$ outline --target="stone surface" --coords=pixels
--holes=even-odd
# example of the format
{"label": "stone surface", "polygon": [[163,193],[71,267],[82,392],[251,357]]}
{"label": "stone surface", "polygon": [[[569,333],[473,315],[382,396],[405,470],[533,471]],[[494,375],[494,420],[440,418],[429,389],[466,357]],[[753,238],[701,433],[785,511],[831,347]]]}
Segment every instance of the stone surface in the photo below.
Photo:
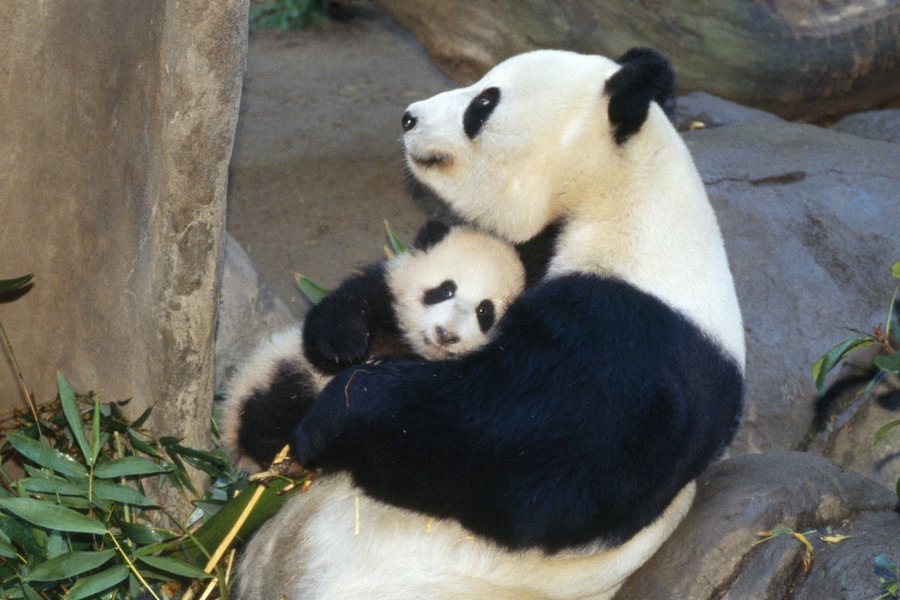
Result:
{"label": "stone surface", "polygon": [[900,109],[894,109],[868,111],[852,114],[845,117],[832,126],[832,130],[848,133],[866,138],[896,143],[900,143]]}
{"label": "stone surface", "polygon": [[[246,45],[247,0],[232,0],[208,4],[156,0],[131,4],[83,2],[12,0],[0,3],[1,104],[0,135],[0,222],[3,226],[0,247],[3,277],[34,272],[34,285],[28,293],[0,307],[0,314],[37,401],[53,398],[57,370],[62,371],[76,390],[101,389],[105,400],[135,398],[128,408],[138,415],[149,404],[156,404],[150,425],[153,430],[183,437],[188,445],[204,445],[208,438],[213,382],[213,341],[222,254],[226,179],[237,116]],[[6,409],[22,404],[5,353],[0,363],[0,396]]]}
{"label": "stone surface", "polygon": [[491,66],[516,53],[539,48],[562,48],[617,58],[633,46],[654,46],[674,61],[681,92],[704,91],[790,118],[816,119],[823,116],[873,108],[900,97],[900,55],[896,52],[900,28],[900,6],[863,0],[816,2],[731,0],[713,4],[686,1],[665,3],[598,0],[496,0],[492,2],[471,2],[464,0],[376,0],[376,4],[413,32],[439,66],[454,79],[468,83],[478,79]]}
{"label": "stone surface", "polygon": [[[807,453],[777,453],[740,456],[714,464],[698,481],[698,495],[688,516],[655,556],[627,581],[615,600],[669,600],[673,598],[775,600],[786,597],[784,592],[806,581],[811,590],[818,588],[818,598],[844,598],[832,592],[836,581],[845,577],[856,590],[877,590],[878,583],[871,570],[859,569],[851,575],[849,565],[871,563],[877,553],[886,553],[895,561],[900,550],[895,541],[900,528],[900,515],[893,511],[897,499],[889,490],[855,472],[841,468],[826,459]],[[787,534],[761,543],[760,533],[778,528],[790,528],[814,542],[813,567],[808,576],[803,561],[806,550],[801,541]],[[845,541],[828,546],[819,539],[830,531],[835,534],[852,535],[858,542],[852,545]],[[828,564],[841,565],[841,574],[830,573]],[[872,540],[879,527],[886,531]],[[893,536],[894,546],[884,545]],[[817,571],[816,562],[825,562]],[[846,598],[866,598],[855,594]]]}
{"label": "stone surface", "polygon": [[750,121],[760,121],[774,123],[785,123],[782,119],[770,113],[716,97],[704,92],[696,92],[677,97],[675,103],[675,113],[672,120],[679,131],[687,131],[699,124],[703,127],[719,127],[725,125]]}
{"label": "stone surface", "polygon": [[215,380],[217,389],[224,389],[234,369],[240,365],[260,342],[272,334],[292,326],[296,321],[283,302],[263,284],[259,282],[258,275],[249,257],[231,235],[226,234],[224,256],[224,265],[219,303],[218,318],[215,345]]}
{"label": "stone surface", "polygon": [[883,322],[894,285],[889,269],[900,253],[896,232],[897,192],[900,187],[900,147],[891,143],[868,140],[810,125],[756,119],[684,133],[718,216],[742,307],[748,347],[746,400],[743,419],[731,452],[750,452],[795,449],[804,441],[813,422],[816,394],[810,367],[827,349],[848,336],[844,326],[865,330]]}

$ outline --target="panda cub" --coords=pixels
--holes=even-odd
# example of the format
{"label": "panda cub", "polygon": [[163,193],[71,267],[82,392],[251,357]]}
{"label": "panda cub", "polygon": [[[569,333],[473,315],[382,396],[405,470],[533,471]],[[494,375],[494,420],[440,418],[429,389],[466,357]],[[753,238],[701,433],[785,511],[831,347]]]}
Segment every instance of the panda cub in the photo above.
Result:
{"label": "panda cub", "polygon": [[[466,354],[480,347],[490,339],[497,322],[513,299],[525,288],[525,270],[512,245],[470,228],[452,227],[431,219],[418,232],[411,250],[383,264],[388,295],[385,301],[371,311],[381,318],[368,350],[357,362],[409,354],[433,361]],[[310,360],[302,349],[303,327],[296,327],[273,337],[255,356],[253,363],[244,366],[232,382],[224,408],[223,440],[239,468],[254,471],[267,467],[282,448],[291,442],[294,430],[319,393],[333,377],[334,366]],[[340,285],[341,292],[357,284],[358,276],[353,276]],[[273,393],[267,386],[274,381],[285,382]]]}

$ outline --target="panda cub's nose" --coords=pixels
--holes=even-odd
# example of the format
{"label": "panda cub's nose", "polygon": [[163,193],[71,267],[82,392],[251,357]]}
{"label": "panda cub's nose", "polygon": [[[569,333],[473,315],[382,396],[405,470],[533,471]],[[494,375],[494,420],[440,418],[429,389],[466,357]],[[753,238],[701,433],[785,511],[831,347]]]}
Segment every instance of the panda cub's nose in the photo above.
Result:
{"label": "panda cub's nose", "polygon": [[401,122],[404,132],[407,132],[414,128],[417,122],[417,118],[408,111],[406,111],[403,116]]}
{"label": "panda cub's nose", "polygon": [[459,342],[460,340],[459,336],[447,330],[440,326],[436,326],[435,331],[438,342],[442,345],[450,345]]}

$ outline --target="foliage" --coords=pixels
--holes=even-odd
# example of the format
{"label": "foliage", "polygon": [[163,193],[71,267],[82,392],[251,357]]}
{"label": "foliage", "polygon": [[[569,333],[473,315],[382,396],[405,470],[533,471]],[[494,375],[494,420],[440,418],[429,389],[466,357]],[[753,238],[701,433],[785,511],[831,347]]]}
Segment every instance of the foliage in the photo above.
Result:
{"label": "foliage", "polygon": [[883,600],[889,598],[900,598],[900,568],[884,555],[879,555],[875,557],[876,569],[882,573],[879,577],[884,593],[873,600]]}
{"label": "foliage", "polygon": [[[75,394],[61,373],[57,377],[59,396],[52,402],[38,407],[24,380],[2,323],[0,329],[30,408],[3,420],[2,459],[16,461],[26,475],[16,481],[0,466],[0,598],[34,600],[49,598],[112,600],[137,596],[141,591],[158,600],[175,596],[179,589],[187,589],[181,597],[186,600],[205,583],[205,597],[228,599],[230,561],[235,552],[225,553],[280,507],[293,480],[282,477],[269,486],[248,483],[246,477],[236,475],[221,446],[213,452],[186,447],[174,436],[154,438],[142,428],[151,415],[152,406],[131,421],[123,410],[129,402],[101,402],[97,394]],[[147,495],[144,484],[164,477],[185,496],[194,498],[197,509],[191,519],[197,525],[192,531]],[[215,484],[199,498],[188,475],[188,465],[209,474]],[[0,292],[16,291],[31,282],[30,276],[0,281]],[[173,525],[160,526],[165,516]]]}
{"label": "foliage", "polygon": [[279,28],[285,31],[293,30],[324,23],[328,21],[329,0],[274,0],[263,5],[251,7],[249,14],[250,29],[264,29]]}

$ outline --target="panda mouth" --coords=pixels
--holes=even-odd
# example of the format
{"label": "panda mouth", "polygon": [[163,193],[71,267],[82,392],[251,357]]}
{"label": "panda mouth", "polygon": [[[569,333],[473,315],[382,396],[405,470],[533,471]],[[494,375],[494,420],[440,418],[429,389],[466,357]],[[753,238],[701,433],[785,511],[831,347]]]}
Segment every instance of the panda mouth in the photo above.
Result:
{"label": "panda mouth", "polygon": [[433,153],[427,155],[421,156],[413,154],[409,154],[410,159],[418,166],[423,168],[440,167],[446,167],[452,164],[452,156],[448,154],[438,153]]}

